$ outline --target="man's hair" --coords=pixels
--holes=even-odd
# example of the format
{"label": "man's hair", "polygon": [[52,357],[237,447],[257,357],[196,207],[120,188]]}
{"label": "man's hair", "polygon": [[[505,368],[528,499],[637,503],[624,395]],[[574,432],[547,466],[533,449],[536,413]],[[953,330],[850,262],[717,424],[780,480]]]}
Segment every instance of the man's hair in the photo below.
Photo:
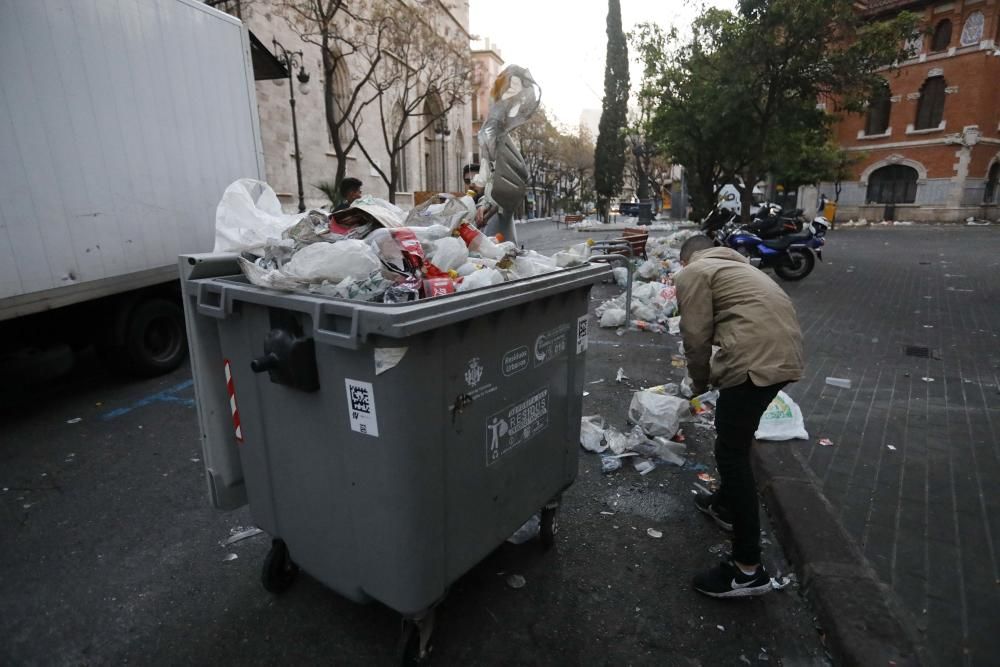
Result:
{"label": "man's hair", "polygon": [[690,261],[692,255],[696,252],[714,247],[713,241],[706,236],[701,234],[690,237],[682,246],[680,253],[680,260],[686,263]]}
{"label": "man's hair", "polygon": [[346,198],[349,193],[362,187],[362,181],[356,178],[348,177],[343,179],[339,187],[339,192],[341,196]]}
{"label": "man's hair", "polygon": [[463,168],[463,178],[467,176],[471,173],[474,174],[478,174],[480,171],[480,165],[475,163],[468,163]]}

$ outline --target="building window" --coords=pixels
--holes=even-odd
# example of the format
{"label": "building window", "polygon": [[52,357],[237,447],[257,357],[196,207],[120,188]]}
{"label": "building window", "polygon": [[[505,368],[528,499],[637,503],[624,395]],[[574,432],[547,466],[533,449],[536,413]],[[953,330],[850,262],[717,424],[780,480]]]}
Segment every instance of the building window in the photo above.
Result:
{"label": "building window", "polygon": [[918,174],[916,170],[904,165],[889,165],[875,170],[869,177],[867,193],[867,202],[872,203],[888,204],[915,203]]}
{"label": "building window", "polygon": [[921,89],[915,125],[916,130],[937,128],[942,120],[946,94],[945,90],[946,86],[944,77],[937,77],[927,78]]}
{"label": "building window", "polygon": [[990,169],[987,178],[984,199],[984,203],[991,204],[1000,203],[1000,174],[1000,162],[995,162]]}
{"label": "building window", "polygon": [[944,19],[937,24],[934,31],[931,46],[931,52],[944,51],[949,47],[951,40],[952,28],[952,24],[950,20]]}
{"label": "building window", "polygon": [[888,129],[891,110],[891,93],[888,83],[883,80],[874,87],[870,100],[865,130],[867,136],[884,134]]}
{"label": "building window", "polygon": [[963,46],[969,46],[978,44],[983,37],[985,20],[982,11],[976,11],[969,15],[965,21],[959,43]]}

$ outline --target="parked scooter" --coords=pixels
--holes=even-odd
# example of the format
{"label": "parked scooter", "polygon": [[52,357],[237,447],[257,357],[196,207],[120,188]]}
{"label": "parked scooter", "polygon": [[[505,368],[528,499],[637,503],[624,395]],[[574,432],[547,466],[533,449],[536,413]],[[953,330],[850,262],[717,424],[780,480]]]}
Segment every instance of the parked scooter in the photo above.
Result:
{"label": "parked scooter", "polygon": [[822,260],[822,248],[825,244],[825,235],[830,225],[824,217],[819,216],[806,225],[801,232],[782,235],[772,239],[763,239],[751,231],[749,226],[744,227],[734,220],[725,225],[716,235],[716,244],[729,247],[749,258],[752,264],[762,269],[772,268],[780,278],[790,281],[802,280],[813,271],[817,257]]}

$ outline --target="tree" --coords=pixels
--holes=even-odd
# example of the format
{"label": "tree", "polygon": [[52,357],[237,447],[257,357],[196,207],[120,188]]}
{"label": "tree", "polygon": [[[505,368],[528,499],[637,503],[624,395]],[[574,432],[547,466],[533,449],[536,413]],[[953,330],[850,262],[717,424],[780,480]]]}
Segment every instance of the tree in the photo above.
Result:
{"label": "tree", "polygon": [[356,125],[365,104],[363,95],[382,57],[366,60],[364,68],[351,72],[347,66],[348,61],[360,52],[381,54],[385,36],[385,26],[353,9],[354,4],[343,0],[277,0],[277,10],[304,42],[319,46],[321,55],[323,75],[322,83],[326,122],[337,165],[333,187],[338,188],[347,171],[348,154],[358,141],[356,132],[347,137],[345,130]]}
{"label": "tree", "polygon": [[[400,180],[401,156],[408,146],[448,113],[454,106],[463,103],[470,90],[471,69],[468,48],[458,49],[439,33],[434,24],[435,16],[430,5],[420,4],[377,3],[368,20],[368,25],[380,27],[382,31],[378,39],[360,47],[357,52],[366,69],[371,71],[358,112],[348,118],[359,148],[388,187],[389,201],[394,202]],[[361,121],[360,110],[369,105],[377,106],[379,126],[377,145],[370,145],[359,137]],[[384,151],[388,158],[388,165],[383,167],[375,157],[376,149]]]}
{"label": "tree", "polygon": [[673,158],[687,167],[692,183],[692,201],[702,213],[715,203],[713,190],[732,178],[741,190],[745,215],[749,214],[753,186],[789,159],[790,151],[799,151],[802,156],[821,155],[828,138],[829,114],[859,111],[879,75],[878,71],[906,58],[905,41],[915,30],[916,18],[906,11],[889,20],[873,21],[855,9],[853,0],[740,0],[737,13],[708,8],[696,19],[690,39],[682,44],[674,33],[664,50],[665,62],[659,64],[659,108],[654,123],[658,139],[669,148]]}
{"label": "tree", "polygon": [[607,17],[607,48],[604,91],[598,137],[595,152],[595,187],[598,197],[598,204],[601,215],[607,220],[610,199],[622,190],[626,150],[625,139],[626,116],[630,85],[628,66],[628,49],[622,26],[619,0],[609,0],[609,9]]}
{"label": "tree", "polygon": [[[550,191],[552,171],[557,160],[557,145],[559,134],[548,118],[544,108],[540,109],[526,122],[511,133],[525,162],[528,172],[528,190],[534,194],[536,208],[538,204],[539,185],[543,191]],[[536,209],[535,214],[544,213]]]}

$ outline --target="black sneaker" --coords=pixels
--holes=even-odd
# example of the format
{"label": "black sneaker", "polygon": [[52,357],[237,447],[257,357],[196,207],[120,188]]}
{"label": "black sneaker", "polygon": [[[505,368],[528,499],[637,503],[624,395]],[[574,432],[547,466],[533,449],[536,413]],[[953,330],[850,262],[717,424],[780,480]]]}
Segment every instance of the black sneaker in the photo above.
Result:
{"label": "black sneaker", "polygon": [[696,591],[712,597],[721,598],[756,596],[766,594],[772,590],[771,579],[763,565],[758,565],[756,572],[751,575],[745,574],[731,561],[724,561],[714,568],[698,575],[694,579],[694,587]]}
{"label": "black sneaker", "polygon": [[723,506],[716,501],[716,494],[709,495],[701,493],[694,497],[696,506],[700,511],[711,517],[723,529],[729,531],[733,530],[732,518],[730,512]]}

